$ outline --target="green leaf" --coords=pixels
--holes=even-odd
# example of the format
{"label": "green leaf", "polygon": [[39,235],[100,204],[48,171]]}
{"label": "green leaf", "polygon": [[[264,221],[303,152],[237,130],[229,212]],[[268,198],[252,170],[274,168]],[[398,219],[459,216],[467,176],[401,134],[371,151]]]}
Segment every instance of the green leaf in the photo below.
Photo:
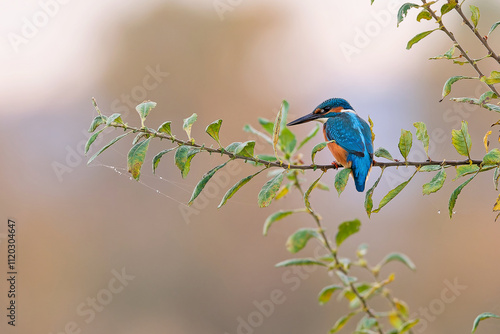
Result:
{"label": "green leaf", "polygon": [[490,151],[483,157],[483,161],[482,164],[485,165],[496,165],[500,164],[500,151],[496,148],[495,148]]}
{"label": "green leaf", "polygon": [[200,194],[208,182],[213,176],[216,172],[226,166],[229,161],[226,162],[212,169],[205,174],[203,176],[196,186],[193,192],[190,200],[187,205],[191,205],[194,201]]}
{"label": "green leaf", "polygon": [[425,123],[421,122],[416,122],[412,125],[414,125],[416,129],[416,135],[417,139],[423,143],[424,149],[428,158],[429,158],[428,152],[429,146],[429,137]]}
{"label": "green leaf", "polygon": [[440,165],[424,165],[426,166],[422,166],[419,170],[419,172],[432,172],[441,170],[442,166]]}
{"label": "green leaf", "polygon": [[452,85],[458,81],[460,80],[469,79],[476,79],[478,78],[467,76],[453,76],[447,80],[443,88],[442,96],[442,100],[441,101],[448,95],[451,93]]}
{"label": "green leaf", "polygon": [[320,143],[314,146],[311,153],[311,159],[313,164],[315,164],[314,159],[317,153],[322,150],[326,147],[328,143],[332,143],[336,141],[332,140],[331,141],[325,142]]}
{"label": "green leaf", "polygon": [[399,27],[399,25],[407,15],[408,11],[412,8],[416,8],[420,7],[419,5],[412,3],[404,3],[400,8],[397,15],[397,27]]}
{"label": "green leaf", "polygon": [[331,328],[330,333],[335,333],[341,330],[347,323],[356,313],[357,312],[353,312],[346,315],[345,315],[339,319],[337,321],[334,325],[332,329]]}
{"label": "green leaf", "polygon": [[452,143],[455,148],[459,154],[467,157],[470,159],[471,142],[471,138],[468,132],[468,125],[467,121],[462,121],[462,125],[460,130],[452,130]]}
{"label": "green leaf", "polygon": [[288,251],[292,253],[296,253],[303,249],[311,238],[315,238],[320,239],[319,233],[314,229],[302,228],[297,231],[289,237],[286,243],[286,247]]}
{"label": "green leaf", "polygon": [[107,118],[106,125],[108,126],[113,123],[124,124],[121,118],[121,114],[117,113],[115,113]]}
{"label": "green leaf", "polygon": [[317,179],[313,182],[305,193],[304,196],[304,202],[306,207],[309,212],[312,212],[312,209],[310,204],[309,197],[313,189],[317,187],[316,186],[322,177],[325,173],[324,170],[318,179]]}
{"label": "green leaf", "polygon": [[283,128],[280,135],[279,140],[281,150],[287,154],[291,154],[294,150],[297,143],[297,141],[295,135],[287,128]]}
{"label": "green leaf", "polygon": [[495,23],[494,23],[491,28],[488,34],[488,36],[500,25],[500,21],[499,21]]}
{"label": "green leaf", "polygon": [[377,157],[381,157],[389,160],[394,161],[394,160],[392,156],[389,152],[389,151],[384,148],[381,147],[377,149],[374,154]]}
{"label": "green leaf", "polygon": [[136,106],[136,110],[139,114],[141,119],[142,126],[144,127],[144,122],[152,109],[156,107],[157,103],[155,102],[149,101],[145,101],[140,104]]}
{"label": "green leaf", "polygon": [[219,208],[223,206],[238,190],[246,184],[254,177],[259,174],[264,170],[268,168],[264,168],[253,174],[244,178],[239,181],[234,185],[227,191],[218,207]]}
{"label": "green leaf", "polygon": [[442,16],[449,12],[457,6],[457,2],[456,1],[452,1],[452,2],[447,3],[442,6],[441,9],[441,16]]}
{"label": "green leaf", "polygon": [[407,50],[411,49],[413,45],[417,43],[424,38],[429,35],[437,29],[433,29],[435,30],[426,31],[418,34],[409,41],[407,45]]}
{"label": "green leaf", "polygon": [[487,312],[481,314],[475,319],[473,324],[472,333],[476,333],[475,332],[480,322],[483,320],[491,318],[500,318],[500,316],[497,315],[492,313]]}
{"label": "green leaf", "polygon": [[258,195],[258,201],[259,207],[266,207],[270,205],[271,201],[275,198],[277,193],[279,190],[285,174],[286,174],[286,170],[267,181],[264,185]]}
{"label": "green leaf", "polygon": [[237,149],[242,143],[240,142],[234,142],[230,144],[225,148],[225,151],[231,153],[235,154],[235,152]]}
{"label": "green leaf", "polygon": [[220,145],[218,146],[222,146],[220,142],[219,133],[222,123],[223,122],[222,119],[218,119],[220,120],[215,121],[208,125],[205,131],[208,134]]}
{"label": "green leaf", "polygon": [[432,179],[429,183],[423,185],[423,194],[426,195],[436,192],[442,188],[446,179],[446,173],[444,168],[441,168],[441,169]]}
{"label": "green leaf", "polygon": [[160,152],[153,158],[153,162],[152,166],[153,170],[153,174],[155,174],[155,172],[160,161],[163,155],[174,150],[178,149],[180,147],[173,147],[175,148],[166,149]]}
{"label": "green leaf", "polygon": [[190,164],[195,155],[200,152],[200,148],[190,147],[192,146],[183,145],[178,148],[175,154],[175,162],[176,166],[180,169],[182,177],[185,178],[188,174],[190,170]]}
{"label": "green leaf", "polygon": [[479,99],[464,97],[460,98],[452,98],[449,100],[456,102],[463,103],[467,103],[472,104],[479,105]]}
{"label": "green leaf", "polygon": [[480,168],[479,166],[475,165],[462,165],[456,167],[456,177],[453,179],[454,181],[463,176],[476,173]]}
{"label": "green leaf", "polygon": [[316,188],[318,188],[320,190],[329,191],[330,189],[326,184],[319,182],[318,183],[316,186]]}
{"label": "green leaf", "polygon": [[325,264],[321,262],[311,258],[303,258],[299,259],[292,259],[283,261],[275,265],[275,267],[283,267],[294,266],[315,265],[326,266]]}
{"label": "green leaf", "polygon": [[262,138],[267,142],[272,145],[273,143],[272,139],[267,135],[255,129],[250,125],[245,125],[243,129],[246,132],[248,132],[256,135]]}
{"label": "green leaf", "polygon": [[412,145],[412,133],[409,131],[402,129],[400,138],[398,146],[400,152],[405,160],[406,162],[407,158],[407,157],[410,152]]}
{"label": "green leaf", "polygon": [[473,23],[475,28],[477,28],[478,23],[480,18],[480,11],[478,7],[471,5],[470,4],[471,15],[471,19]]}
{"label": "green leaf", "polygon": [[108,148],[127,135],[131,133],[131,131],[128,132],[115,138],[102,148],[96,153],[88,160],[87,165],[89,164],[98,156],[104,151]]}
{"label": "green leaf", "polygon": [[412,179],[415,175],[417,173],[418,169],[417,169],[411,177],[406,181],[402,183],[395,188],[390,191],[389,192],[381,201],[378,208],[372,211],[373,213],[377,213],[403,190]]}
{"label": "green leaf", "polygon": [[[252,158],[254,154],[255,142],[256,141],[246,141],[248,142],[240,143],[234,150],[234,154],[246,157]],[[229,151],[229,147],[225,150]]]}
{"label": "green leaf", "polygon": [[398,333],[401,334],[408,332],[409,330],[417,324],[418,324],[419,320],[420,319],[415,319],[413,320],[407,321],[399,328]]}
{"label": "green leaf", "polygon": [[356,334],[371,334],[374,332],[370,330],[376,326],[378,322],[377,319],[366,316],[360,320],[356,329]]}
{"label": "green leaf", "polygon": [[481,96],[478,101],[480,105],[481,105],[493,99],[497,99],[498,97],[495,92],[490,91],[488,91],[481,95]]}
{"label": "green leaf", "polygon": [[106,117],[102,115],[97,115],[93,120],[88,131],[90,133],[94,132],[100,125],[105,124],[107,123],[107,119]]}
{"label": "green leaf", "polygon": [[266,132],[268,132],[269,135],[273,135],[274,125],[274,123],[264,118],[258,118],[258,120],[259,122]]}
{"label": "green leaf", "polygon": [[321,125],[320,124],[316,124],[314,129],[301,141],[297,149],[298,150],[299,150],[308,142],[317,135],[321,127]]}
{"label": "green leaf", "polygon": [[88,140],[85,146],[85,154],[87,154],[88,150],[89,150],[91,145],[94,143],[98,136],[98,135],[104,131],[104,129],[101,129],[101,130],[93,134]]}
{"label": "green leaf", "polygon": [[169,136],[173,136],[172,132],[171,131],[171,121],[166,121],[168,122],[164,122],[158,129],[157,132],[161,133],[165,133],[169,135]]}
{"label": "green leaf", "polygon": [[197,114],[195,113],[194,112],[191,116],[183,120],[183,128],[187,134],[190,141],[191,139],[191,130],[194,123],[197,119]]}
{"label": "green leaf", "polygon": [[281,118],[280,128],[281,130],[280,135],[286,128],[286,126],[288,117],[289,107],[289,103],[285,100],[283,100],[283,110]]}
{"label": "green leaf", "polygon": [[498,192],[498,186],[500,178],[500,167],[497,167],[495,170],[493,178],[494,178],[495,191],[496,189]]}
{"label": "green leaf", "polygon": [[382,260],[376,267],[380,269],[381,268],[386,264],[390,262],[397,261],[402,263],[407,266],[407,267],[413,271],[415,271],[416,267],[409,257],[404,254],[400,253],[391,253],[387,255]]}
{"label": "green leaf", "polygon": [[141,168],[143,164],[145,157],[146,153],[148,149],[151,138],[149,138],[134,145],[130,150],[128,154],[128,163],[127,161],[128,172],[132,174],[132,176],[135,180],[139,180]]}
{"label": "green leaf", "polygon": [[277,147],[281,131],[281,125],[282,117],[283,113],[287,113],[289,107],[288,102],[284,100],[282,103],[281,107],[276,117],[273,128],[273,147],[274,153],[277,159],[280,160],[279,157]]}
{"label": "green leaf", "polygon": [[466,186],[476,177],[480,170],[478,170],[475,174],[462,184],[454,190],[450,197],[449,204],[449,212],[450,218],[452,218],[453,212],[457,199],[461,192],[464,187]]}
{"label": "green leaf", "polygon": [[330,285],[325,287],[319,292],[318,298],[320,305],[323,305],[327,303],[331,298],[334,292],[338,290],[342,290],[343,288],[343,286],[337,285]]}
{"label": "green leaf", "polygon": [[347,238],[356,233],[360,231],[361,222],[357,219],[355,219],[355,220],[343,222],[343,223],[339,225],[337,234],[336,235],[336,242],[338,248]]}
{"label": "green leaf", "polygon": [[349,179],[349,176],[352,170],[349,168],[345,168],[336,173],[335,182],[334,184],[340,198],[341,193],[344,191],[346,186]]}
{"label": "green leaf", "polygon": [[484,76],[480,78],[480,82],[481,81],[489,85],[493,85],[499,83],[500,83],[500,72],[498,71],[492,71],[489,77]]}
{"label": "green leaf", "polygon": [[427,9],[423,9],[417,16],[417,21],[419,22],[423,19],[427,20],[431,20],[432,18],[431,14],[430,13]]}
{"label": "green leaf", "polygon": [[371,217],[371,215],[373,207],[373,199],[372,199],[375,188],[377,187],[382,177],[385,167],[382,167],[381,173],[379,177],[371,188],[366,192],[365,199],[365,204],[364,202],[365,209],[369,218]]}
{"label": "green leaf", "polygon": [[500,106],[499,106],[492,104],[484,104],[483,107],[491,111],[500,112]]}
{"label": "green leaf", "polygon": [[285,211],[281,210],[272,214],[266,219],[263,230],[263,234],[266,236],[272,224],[294,213],[298,212],[302,212],[302,210],[297,210]]}

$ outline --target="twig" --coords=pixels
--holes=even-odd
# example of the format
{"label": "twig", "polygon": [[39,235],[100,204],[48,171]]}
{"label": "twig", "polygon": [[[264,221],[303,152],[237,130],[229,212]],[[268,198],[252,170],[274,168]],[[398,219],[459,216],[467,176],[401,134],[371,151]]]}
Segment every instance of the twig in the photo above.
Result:
{"label": "twig", "polygon": [[[332,248],[324,230],[321,223],[321,219],[319,215],[311,208],[307,212],[312,216],[318,228],[318,230],[323,240],[322,240],[325,247],[333,257],[335,267],[341,272],[348,277],[349,274],[342,266],[338,258],[336,250]],[[360,293],[355,286],[351,281],[348,286],[360,301],[363,307],[363,310],[370,318],[377,319],[377,317],[369,307],[367,301]],[[304,192],[300,185],[298,177],[297,172],[295,172],[294,177],[294,184],[299,191],[304,198]],[[377,320],[376,325],[377,333],[384,334]]]}
{"label": "twig", "polygon": [[490,46],[487,40],[487,39],[480,35],[478,31],[464,14],[463,12],[460,4],[456,4],[458,5],[454,8],[462,18],[464,22],[471,30],[476,36],[488,51],[489,55],[493,58],[500,64],[500,58]]}
{"label": "twig", "polygon": [[[286,164],[282,162],[272,162],[265,160],[234,154],[221,148],[206,147],[206,146],[197,144],[191,141],[186,141],[178,139],[167,134],[155,131],[151,131],[151,129],[133,127],[123,124],[114,122],[109,125],[116,128],[122,128],[126,130],[131,130],[135,133],[140,132],[154,136],[159,138],[166,139],[178,144],[180,146],[184,145],[198,148],[203,151],[225,155],[231,158],[258,163],[270,167],[280,168],[294,170],[324,170],[342,168],[342,166],[328,165],[302,165]],[[450,161],[446,160],[408,161],[398,161],[382,162],[374,161],[373,166],[382,168],[383,167],[403,167],[412,166],[417,167],[435,165],[455,166],[466,165],[480,165],[483,160],[454,160]]]}
{"label": "twig", "polygon": [[[440,28],[453,42],[462,55],[467,61],[476,71],[480,78],[485,76],[484,75],[477,65],[469,56],[454,36],[454,34],[447,29],[442,22],[442,19],[436,15],[436,14],[429,6],[433,3],[429,3],[425,0],[421,0],[424,6],[439,25]],[[493,92],[498,96],[500,96],[498,92],[494,86],[489,84],[486,84],[490,89]]]}

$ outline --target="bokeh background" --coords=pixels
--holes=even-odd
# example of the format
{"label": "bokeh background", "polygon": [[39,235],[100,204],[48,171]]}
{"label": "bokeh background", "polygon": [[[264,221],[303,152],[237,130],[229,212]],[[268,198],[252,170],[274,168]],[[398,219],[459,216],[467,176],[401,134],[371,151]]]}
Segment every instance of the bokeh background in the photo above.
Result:
{"label": "bokeh background", "polygon": [[[445,34],[436,32],[407,52],[405,43],[418,32],[435,27],[429,23],[415,23],[416,10],[396,29],[395,11],[403,1],[377,0],[372,7],[368,1],[221,1],[181,0],[38,1],[0,2],[0,51],[1,175],[0,275],[1,333],[313,333],[326,333],[347,307],[345,301],[318,306],[316,295],[332,279],[320,270],[309,272],[274,268],[274,264],[290,257],[284,247],[287,236],[300,227],[314,225],[306,216],[296,215],[275,225],[267,237],[262,237],[262,225],[266,217],[279,209],[301,207],[301,198],[295,193],[265,209],[257,209],[256,197],[265,175],[244,187],[223,209],[216,208],[226,189],[255,169],[234,163],[190,210],[185,207],[193,187],[206,170],[224,161],[220,157],[196,156],[189,178],[182,180],[171,156],[165,156],[155,177],[146,161],[140,182],[131,181],[124,171],[130,140],[120,142],[88,167],[82,151],[90,122],[96,114],[90,100],[94,95],[104,113],[121,112],[128,124],[140,124],[133,106],[148,98],[159,103],[147,121],[153,127],[171,119],[176,132],[182,134],[182,119],[195,112],[200,116],[192,131],[197,141],[211,143],[203,128],[215,119],[223,118],[222,143],[255,139],[241,130],[246,123],[258,127],[257,116],[273,119],[283,98],[291,103],[290,117],[302,116],[328,97],[345,97],[365,120],[369,115],[375,123],[376,147],[384,146],[395,155],[401,128],[413,130],[413,121],[425,121],[432,136],[431,154],[434,159],[460,159],[451,145],[450,133],[463,119],[468,120],[473,140],[473,156],[480,159],[484,153],[482,138],[499,116],[481,109],[439,100],[443,83],[452,75],[474,75],[469,67],[426,60],[448,50],[451,45]],[[448,196],[458,184],[451,169],[444,187],[437,195],[421,196],[421,185],[432,177],[421,173],[391,204],[368,220],[363,208],[364,195],[356,192],[351,182],[340,199],[335,192],[315,192],[312,198],[331,236],[340,222],[359,217],[363,223],[361,232],[346,242],[341,254],[352,258],[358,244],[369,243],[369,260],[375,264],[388,252],[399,251],[409,255],[419,268],[414,273],[398,263],[390,263],[381,274],[397,273],[393,294],[409,303],[412,313],[424,319],[417,333],[468,333],[477,314],[487,311],[500,313],[500,227],[491,211],[496,196],[490,172],[479,176],[459,197],[453,221],[447,215]],[[6,325],[6,218],[15,218],[18,225],[18,317],[15,329]],[[446,22],[476,59],[484,54],[467,29],[452,13]],[[500,16],[500,4],[496,1],[466,1],[481,7],[480,31],[484,35]],[[253,328],[241,328],[241,320],[254,316],[259,304],[268,299],[281,290],[281,302]],[[375,192],[375,202],[412,173],[409,169],[390,170]],[[453,89],[453,96],[480,95],[484,87],[475,82],[459,82]],[[115,272],[123,272],[132,277],[119,293],[107,294]],[[479,333],[499,333],[500,323],[492,319],[481,324]],[[91,315],[89,303],[98,297],[107,301]],[[415,140],[413,160],[423,159],[422,145]],[[151,145],[148,159],[169,144],[164,142]],[[91,153],[118,134],[108,132]],[[311,124],[295,128],[300,137],[310,132]],[[328,152],[319,153],[318,162],[332,162]],[[312,255],[316,247],[312,241],[302,255]],[[498,131],[493,128],[492,147],[498,147]],[[335,172],[329,172],[324,180],[332,186]],[[499,34],[489,40],[500,50]],[[305,153],[323,138],[319,137],[305,147]],[[486,61],[485,70],[499,69],[493,63]],[[455,282],[461,286],[452,293],[448,286]],[[380,170],[374,170],[369,183],[370,187]],[[270,150],[259,142],[260,154]],[[306,173],[310,181],[318,174]]]}

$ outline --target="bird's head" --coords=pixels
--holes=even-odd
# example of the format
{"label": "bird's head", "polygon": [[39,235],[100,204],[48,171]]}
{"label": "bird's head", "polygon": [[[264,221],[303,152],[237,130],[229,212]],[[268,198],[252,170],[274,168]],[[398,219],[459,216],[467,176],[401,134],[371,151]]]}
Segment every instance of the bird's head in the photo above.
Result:
{"label": "bird's head", "polygon": [[317,106],[313,112],[289,123],[286,125],[289,126],[296,125],[315,120],[324,119],[330,117],[334,117],[336,113],[347,111],[354,111],[352,107],[345,99],[339,98],[334,98],[327,100]]}

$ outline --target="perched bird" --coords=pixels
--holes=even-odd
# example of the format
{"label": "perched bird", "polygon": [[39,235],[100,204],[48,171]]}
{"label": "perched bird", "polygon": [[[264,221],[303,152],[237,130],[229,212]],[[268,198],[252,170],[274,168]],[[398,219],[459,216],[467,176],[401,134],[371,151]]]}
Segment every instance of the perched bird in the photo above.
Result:
{"label": "perched bird", "polygon": [[311,113],[287,124],[289,126],[300,124],[314,120],[323,119],[327,121],[324,124],[323,130],[326,141],[336,141],[327,144],[336,161],[346,168],[351,168],[356,188],[358,192],[363,192],[365,188],[365,183],[373,163],[373,146],[371,129],[367,122],[358,116],[352,107],[345,99],[339,98],[332,98],[322,103]]}

